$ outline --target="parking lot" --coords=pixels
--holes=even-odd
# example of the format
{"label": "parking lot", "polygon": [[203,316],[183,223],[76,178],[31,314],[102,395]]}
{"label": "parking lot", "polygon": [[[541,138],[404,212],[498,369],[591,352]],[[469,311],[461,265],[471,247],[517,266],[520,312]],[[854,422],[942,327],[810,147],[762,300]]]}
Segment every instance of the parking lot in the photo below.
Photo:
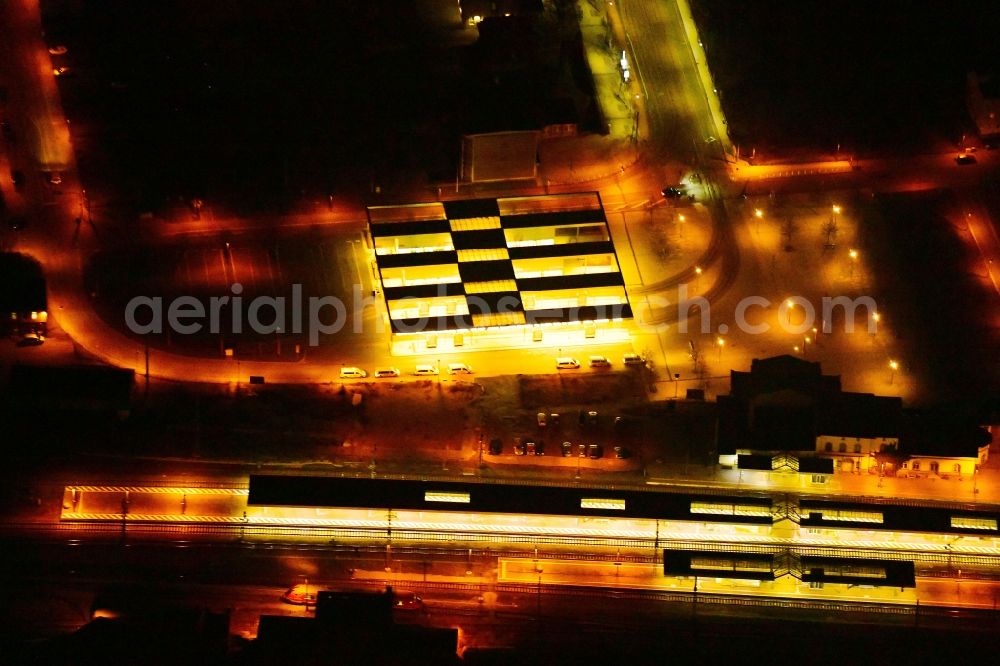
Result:
{"label": "parking lot", "polygon": [[[238,313],[232,302],[220,306],[218,332],[211,332],[207,319],[202,331],[190,334],[150,334],[150,344],[170,347],[183,353],[221,355],[227,347],[241,357],[293,360],[307,354],[309,311],[309,298],[334,297],[344,304],[345,325],[334,334],[318,333],[319,345],[308,353],[332,349],[346,361],[353,346],[366,347],[388,341],[375,325],[372,276],[361,236],[356,232],[334,227],[276,239],[249,235],[178,245],[107,250],[92,257],[87,268],[88,285],[103,318],[116,327],[126,331],[125,307],[136,296],[162,297],[165,311],[172,300],[182,296],[196,297],[208,309],[212,298],[241,296],[243,309]],[[278,298],[284,301],[284,322],[278,324],[280,331],[263,333],[251,329],[249,304],[257,297]],[[275,323],[274,308],[264,305],[256,318],[264,325]],[[301,305],[301,326],[296,332],[293,319],[296,299]],[[320,314],[322,322],[330,324],[338,313],[329,307]],[[358,328],[354,325],[356,306],[361,308]],[[369,296],[369,303],[360,302],[355,294]],[[292,285],[298,285],[300,296],[296,297]]]}

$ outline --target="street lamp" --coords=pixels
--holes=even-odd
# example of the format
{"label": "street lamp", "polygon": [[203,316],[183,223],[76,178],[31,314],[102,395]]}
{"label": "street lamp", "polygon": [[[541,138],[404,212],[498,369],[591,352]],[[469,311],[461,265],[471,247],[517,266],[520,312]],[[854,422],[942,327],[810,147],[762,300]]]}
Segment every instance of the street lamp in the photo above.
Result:
{"label": "street lamp", "polygon": [[856,262],[858,255],[857,250],[852,248],[849,252],[849,256],[851,261],[850,264],[850,276],[853,277],[854,270],[854,266]]}
{"label": "street lamp", "polygon": [[677,218],[678,236],[679,238],[683,238],[683,224],[686,220],[685,214],[678,214]]}
{"label": "street lamp", "polygon": [[759,227],[760,221],[763,216],[763,211],[757,207],[754,212],[754,216],[756,219],[756,230],[759,234]]}
{"label": "street lamp", "polygon": [[891,370],[890,385],[892,385],[894,381],[894,377],[897,370],[899,366],[898,362],[894,360],[889,360],[889,366]]}
{"label": "street lamp", "polygon": [[872,319],[875,325],[872,327],[871,334],[872,336],[876,335],[878,325],[880,321],[880,313],[876,312],[872,314]]}
{"label": "street lamp", "polygon": [[721,356],[723,348],[725,344],[725,340],[721,337],[718,337],[716,343],[717,341],[719,356],[719,362],[721,362]]}
{"label": "street lamp", "polygon": [[700,277],[703,271],[703,269],[699,266],[695,266],[696,280],[696,291],[700,289]]}

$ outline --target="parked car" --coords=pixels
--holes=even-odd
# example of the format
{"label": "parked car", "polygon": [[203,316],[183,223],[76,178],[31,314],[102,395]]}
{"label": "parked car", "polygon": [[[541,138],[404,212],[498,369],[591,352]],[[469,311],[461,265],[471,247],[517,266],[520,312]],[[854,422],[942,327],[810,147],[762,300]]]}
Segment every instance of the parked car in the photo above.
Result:
{"label": "parked car", "polygon": [[340,371],[340,378],[345,379],[354,379],[367,377],[367,372],[360,368],[351,366],[353,367],[342,367]]}
{"label": "parked car", "polygon": [[517,456],[521,456],[525,455],[526,451],[526,447],[524,441],[519,437],[515,437],[513,446],[514,454]]}
{"label": "parked car", "polygon": [[393,609],[401,611],[419,611],[424,609],[424,604],[420,596],[411,591],[393,590],[390,588],[393,600]]}
{"label": "parked car", "polygon": [[448,374],[473,374],[473,371],[470,366],[464,363],[449,363],[448,368]]}
{"label": "parked car", "polygon": [[538,412],[536,416],[537,424],[540,427],[545,427],[547,424],[546,413],[542,412]]}
{"label": "parked car", "polygon": [[535,443],[535,455],[540,456],[544,455],[544,441],[540,440]]}
{"label": "parked car", "polygon": [[623,357],[623,364],[627,366],[642,366],[646,365],[646,359],[639,354],[633,353],[626,353]]}
{"label": "parked car", "polygon": [[572,456],[573,448],[572,443],[568,441],[564,441],[561,445],[561,452],[563,457],[568,457]]}
{"label": "parked car", "polygon": [[963,153],[956,156],[955,160],[957,164],[962,165],[967,165],[976,164],[977,161],[974,155],[967,153]]}
{"label": "parked car", "polygon": [[616,416],[614,420],[614,429],[616,433],[624,435],[635,434],[641,421],[635,417],[623,416]]}
{"label": "parked car", "polygon": [[17,347],[38,346],[44,344],[44,337],[36,333],[32,332],[25,335],[17,342]]}
{"label": "parked car", "polygon": [[65,55],[68,51],[67,46],[59,44],[48,47],[48,53],[52,55]]}
{"label": "parked car", "polygon": [[525,445],[526,447],[526,455],[536,455],[536,442],[533,440],[528,440]]}
{"label": "parked car", "polygon": [[553,426],[559,425],[560,419],[560,413],[549,413],[549,423]]}
{"label": "parked car", "polygon": [[492,455],[502,455],[502,440],[499,438],[492,438],[489,443],[489,453]]}
{"label": "parked car", "polygon": [[63,180],[61,174],[58,172],[48,172],[46,177],[49,184],[57,186],[61,184]]}
{"label": "parked car", "polygon": [[682,197],[685,193],[685,189],[683,187],[669,186],[660,191],[663,197],[669,199],[674,199]]}
{"label": "parked car", "polygon": [[558,357],[556,360],[557,369],[577,369],[581,366],[577,359],[570,357]]}
{"label": "parked car", "polygon": [[286,603],[297,605],[313,605],[316,603],[318,590],[315,586],[310,586],[302,584],[298,584],[287,590],[281,595],[281,600]]}
{"label": "parked car", "polygon": [[437,366],[420,364],[416,366],[414,374],[418,376],[437,376],[439,373]]}
{"label": "parked car", "polygon": [[588,454],[591,459],[598,459],[603,457],[603,447],[598,444],[591,444],[588,448]]}
{"label": "parked car", "polygon": [[611,368],[611,363],[606,357],[597,355],[593,355],[589,357],[589,363],[590,367],[595,368]]}
{"label": "parked car", "polygon": [[628,448],[621,446],[615,446],[614,449],[615,457],[619,459],[626,459],[631,457],[631,452]]}
{"label": "parked car", "polygon": [[53,75],[56,77],[63,78],[68,77],[72,75],[72,70],[64,66],[61,66],[53,68]]}
{"label": "parked car", "polygon": [[386,367],[382,368],[377,368],[375,371],[375,378],[384,378],[399,377],[401,373],[399,369],[394,367]]}
{"label": "parked car", "polygon": [[592,426],[598,425],[599,415],[597,411],[592,410],[587,412],[587,423]]}
{"label": "parked car", "polygon": [[588,449],[587,445],[582,443],[578,445],[578,457],[587,457],[587,453]]}

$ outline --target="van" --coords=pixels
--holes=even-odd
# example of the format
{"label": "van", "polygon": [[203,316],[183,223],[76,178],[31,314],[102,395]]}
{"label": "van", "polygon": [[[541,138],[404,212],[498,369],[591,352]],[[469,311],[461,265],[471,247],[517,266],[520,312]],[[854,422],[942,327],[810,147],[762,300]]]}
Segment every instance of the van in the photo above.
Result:
{"label": "van", "polygon": [[646,364],[646,359],[639,354],[633,353],[626,353],[623,357],[623,363],[628,366],[641,366]]}
{"label": "van", "polygon": [[570,357],[558,357],[556,360],[557,369],[577,369],[581,366],[577,359]]}
{"label": "van", "polygon": [[471,367],[464,363],[448,363],[448,374],[473,374]]}
{"label": "van", "polygon": [[611,363],[606,357],[602,356],[593,355],[589,357],[589,363],[590,367],[595,368],[607,368],[611,367]]}
{"label": "van", "polygon": [[400,376],[400,372],[398,368],[392,367],[385,367],[381,368],[377,368],[375,371],[375,377],[377,378],[396,377]]}
{"label": "van", "polygon": [[437,367],[432,365],[417,365],[414,374],[418,376],[428,376],[433,375],[435,376],[439,374],[439,371]]}
{"label": "van", "polygon": [[351,379],[363,378],[367,377],[367,372],[360,368],[351,366],[353,367],[342,367],[340,371],[340,378]]}

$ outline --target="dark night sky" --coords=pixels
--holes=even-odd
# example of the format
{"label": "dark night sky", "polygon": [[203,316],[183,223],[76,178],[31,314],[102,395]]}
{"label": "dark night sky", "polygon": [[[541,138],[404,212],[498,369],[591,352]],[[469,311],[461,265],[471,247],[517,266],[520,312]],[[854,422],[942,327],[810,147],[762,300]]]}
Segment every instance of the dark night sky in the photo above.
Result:
{"label": "dark night sky", "polygon": [[759,145],[786,146],[813,144],[831,148],[838,142],[854,148],[915,147],[918,151],[930,136],[957,139],[968,122],[964,109],[965,74],[969,69],[1000,66],[1000,13],[993,2],[927,2],[836,0],[694,0],[718,83],[739,140],[748,141],[752,135]]}

